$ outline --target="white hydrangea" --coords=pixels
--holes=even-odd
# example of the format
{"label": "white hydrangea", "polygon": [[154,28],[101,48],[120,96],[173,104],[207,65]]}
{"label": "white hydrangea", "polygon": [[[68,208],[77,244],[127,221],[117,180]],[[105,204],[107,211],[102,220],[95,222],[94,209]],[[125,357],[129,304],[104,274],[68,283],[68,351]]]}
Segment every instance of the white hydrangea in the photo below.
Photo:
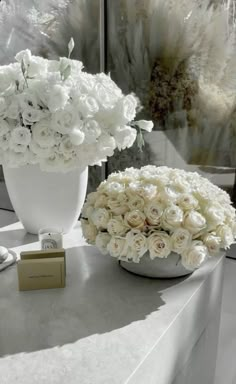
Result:
{"label": "white hydrangea", "polygon": [[[128,168],[125,171],[111,174],[108,178],[99,185],[96,191],[89,194],[82,213],[83,218],[88,227],[84,224],[85,229],[83,233],[88,242],[97,246],[102,253],[108,253],[120,260],[139,263],[144,255],[149,253],[150,259],[171,257],[171,252],[178,253],[184,267],[190,270],[198,268],[209,256],[218,254],[219,250],[230,246],[236,236],[236,215],[235,210],[232,206],[228,194],[197,173],[186,172],[182,170],[165,167],[145,166],[140,169]],[[94,240],[90,240],[93,233]]]}
{"label": "white hydrangea", "polygon": [[[0,67],[0,164],[17,167],[23,164],[39,164],[43,170],[65,172],[78,167],[85,167],[89,165],[101,164],[107,157],[112,156],[116,148],[120,150],[131,147],[135,141],[137,133],[136,128],[150,132],[153,126],[152,122],[142,120],[138,122],[133,121],[137,113],[138,99],[133,95],[123,95],[122,91],[112,80],[109,76],[103,73],[94,75],[89,74],[83,71],[83,63],[63,57],[58,60],[49,60],[33,55],[28,49],[17,53],[16,58],[16,63]],[[69,55],[74,45],[72,38],[69,45]],[[24,157],[17,154],[25,153]]]}

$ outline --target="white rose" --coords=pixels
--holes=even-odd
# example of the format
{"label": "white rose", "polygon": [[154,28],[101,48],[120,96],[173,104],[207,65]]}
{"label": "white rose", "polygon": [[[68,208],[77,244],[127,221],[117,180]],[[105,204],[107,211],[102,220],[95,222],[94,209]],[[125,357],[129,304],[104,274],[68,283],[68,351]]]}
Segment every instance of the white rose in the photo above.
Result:
{"label": "white rose", "polygon": [[89,219],[91,222],[91,218],[90,220],[93,211],[94,209],[94,207],[87,202],[85,202],[83,206],[81,214],[83,218]]}
{"label": "white rose", "polygon": [[107,196],[103,194],[99,194],[94,204],[94,207],[97,208],[106,208],[107,206],[108,198]]}
{"label": "white rose", "polygon": [[178,253],[178,254],[182,254],[190,245],[192,240],[192,236],[189,231],[183,228],[176,228],[171,236],[172,251]]}
{"label": "white rose", "polygon": [[70,134],[73,130],[73,129],[78,127],[78,128],[82,127],[82,123],[79,119],[77,114],[73,108],[68,107],[65,109],[56,111],[52,116],[51,128],[56,131],[62,134]]}
{"label": "white rose", "polygon": [[230,246],[234,241],[234,237],[232,231],[230,227],[226,225],[221,225],[217,227],[216,232],[216,236],[220,237],[221,239],[221,246],[224,248],[229,248]]}
{"label": "white rose", "polygon": [[128,206],[130,209],[131,210],[143,210],[145,203],[143,198],[139,196],[134,196],[130,198],[128,202]]}
{"label": "white rose", "polygon": [[[167,201],[175,203],[178,199],[180,194],[174,186],[165,186],[161,192],[160,193],[160,201],[166,202]],[[159,178],[159,182],[161,183],[161,178]],[[165,183],[165,179],[163,179],[164,181]]]}
{"label": "white rose", "polygon": [[147,239],[144,234],[137,230],[132,230],[126,234],[126,240],[134,255],[137,255],[134,260],[136,262],[138,262],[141,257],[147,252],[148,246]]}
{"label": "white rose", "polygon": [[197,209],[199,205],[198,201],[193,195],[189,194],[185,194],[183,195],[182,195],[178,198],[177,203],[183,210],[190,210]]}
{"label": "white rose", "polygon": [[22,112],[22,117],[24,125],[31,125],[37,122],[38,122],[45,117],[44,113],[40,110],[29,107]]}
{"label": "white rose", "polygon": [[31,78],[37,78],[38,74],[43,75],[45,74],[47,70],[47,66],[48,62],[47,60],[37,56],[31,56],[30,62],[27,69],[27,76]]}
{"label": "white rose", "polygon": [[204,217],[199,213],[197,211],[191,210],[192,211],[187,212],[184,217],[183,226],[192,234],[196,234],[206,228],[206,221]]}
{"label": "white rose", "polygon": [[84,132],[85,138],[85,142],[89,144],[92,144],[96,142],[98,137],[100,136],[102,131],[100,126],[99,125],[95,120],[89,119],[90,120],[86,120],[83,124],[82,131]]}
{"label": "white rose", "polygon": [[15,57],[16,61],[18,61],[20,64],[23,60],[25,66],[27,67],[29,65],[31,58],[32,54],[31,56],[31,51],[28,49],[24,50],[23,50],[17,53]]}
{"label": "white rose", "polygon": [[121,99],[118,102],[114,112],[115,116],[117,115],[119,117],[120,121],[124,123],[125,124],[133,120],[136,114],[137,102],[137,100],[132,94],[125,96]]}
{"label": "white rose", "polygon": [[0,69],[0,96],[10,96],[14,94],[16,89],[16,74],[14,70],[11,66],[1,66]]}
{"label": "white rose", "polygon": [[138,121],[135,122],[135,123],[139,128],[148,132],[151,132],[153,128],[154,125],[152,121],[142,120]]}
{"label": "white rose", "polygon": [[221,244],[221,238],[214,235],[210,233],[203,237],[203,242],[206,246],[208,248],[209,254],[214,254],[219,252]]}
{"label": "white rose", "polygon": [[148,248],[150,253],[150,257],[151,259],[155,259],[156,257],[163,258],[167,258],[171,251],[171,244],[170,237],[165,232],[157,231],[156,232],[150,235],[148,239]]}
{"label": "white rose", "polygon": [[32,129],[32,137],[35,142],[41,147],[46,148],[54,146],[55,142],[54,133],[55,132],[51,130],[49,121],[46,119],[44,119],[39,122],[35,124],[34,125]]}
{"label": "white rose", "polygon": [[128,199],[125,193],[119,193],[118,196],[111,196],[108,198],[107,205],[111,210],[114,214],[119,215],[125,214],[129,209],[127,204],[128,200]]}
{"label": "white rose", "polygon": [[2,119],[0,119],[0,136],[2,136],[8,133],[11,129],[10,125],[7,123],[8,122]]}
{"label": "white rose", "polygon": [[142,212],[138,210],[135,210],[128,212],[125,214],[124,221],[127,226],[131,228],[140,229],[144,227],[146,218],[143,212]]}
{"label": "white rose", "polygon": [[65,57],[61,57],[60,60],[60,71],[63,72],[64,72],[67,67],[70,66],[72,71],[76,73],[76,75],[80,75],[80,73],[83,67],[83,63],[81,61],[75,60],[70,59]]}
{"label": "white rose", "polygon": [[0,135],[0,149],[5,151],[6,150],[9,148],[10,140],[10,133],[9,132],[2,135]]}
{"label": "white rose", "polygon": [[69,96],[67,92],[66,88],[60,85],[56,84],[50,90],[50,92],[48,100],[48,107],[50,111],[51,112],[55,112],[60,109],[62,109],[66,106]]}
{"label": "white rose", "polygon": [[207,258],[208,254],[207,247],[200,241],[193,241],[191,247],[182,254],[182,258],[181,260],[184,267],[189,270],[193,270],[199,268],[202,264]]}
{"label": "white rose", "polygon": [[5,112],[4,117],[6,117],[12,119],[18,119],[19,115],[19,102],[17,98],[13,94],[10,99],[10,103],[9,103]]}
{"label": "white rose", "polygon": [[89,244],[95,244],[97,233],[98,233],[96,227],[92,224],[90,223],[86,220],[81,219],[81,223],[82,231],[83,235]]}
{"label": "white rose", "polygon": [[10,167],[16,167],[23,166],[27,164],[28,164],[29,156],[29,152],[27,149],[23,152],[16,152],[9,150],[5,155],[6,164]]}
{"label": "white rose", "polygon": [[125,226],[123,221],[122,218],[122,217],[117,216],[117,217],[110,219],[107,225],[107,229],[108,233],[112,236],[121,236],[125,234],[128,230],[127,226]]}
{"label": "white rose", "polygon": [[182,209],[177,206],[173,204],[165,209],[162,215],[161,220],[161,224],[164,229],[169,230],[174,230],[175,228],[180,226],[183,220],[183,213]]}
{"label": "white rose", "polygon": [[112,95],[103,85],[99,83],[95,83],[94,90],[94,95],[101,106],[105,109],[110,109],[113,105],[114,101]]}
{"label": "white rose", "polygon": [[98,139],[98,141],[96,145],[98,153],[100,153],[101,157],[104,155],[105,156],[112,156],[116,147],[115,139],[109,135],[105,134],[102,134]]}
{"label": "white rose", "polygon": [[91,218],[93,222],[94,225],[98,228],[107,228],[107,225],[110,219],[110,215],[109,211],[104,208],[97,208],[99,209],[94,209],[93,214],[92,212]]}
{"label": "white rose", "polygon": [[87,197],[87,202],[92,205],[94,205],[97,199],[98,195],[98,193],[96,192],[92,192],[88,194]]}
{"label": "white rose", "polygon": [[208,225],[214,227],[215,227],[218,225],[224,224],[223,223],[225,219],[224,209],[222,209],[221,205],[216,203],[214,203],[209,205],[204,209],[204,214],[207,220]]}
{"label": "white rose", "polygon": [[147,220],[148,224],[153,225],[158,225],[160,224],[160,220],[164,210],[164,208],[162,204],[155,202],[150,202],[145,206],[144,210]]}
{"label": "white rose", "polygon": [[12,130],[11,134],[11,138],[14,143],[24,145],[26,146],[30,144],[31,140],[31,134],[30,130],[24,127],[19,126]]}
{"label": "white rose", "polygon": [[108,252],[107,246],[111,239],[111,236],[107,233],[99,233],[96,237],[95,244],[99,250],[102,254],[106,255]]}
{"label": "white rose", "polygon": [[116,142],[117,147],[119,150],[123,150],[126,148],[131,148],[134,143],[136,139],[137,133],[136,129],[126,126],[124,127],[120,127],[116,129],[114,133],[114,137]]}
{"label": "white rose", "polygon": [[94,115],[98,112],[99,108],[98,104],[95,98],[91,96],[85,95],[84,95],[80,97],[78,104],[78,108],[84,118],[88,118],[93,116]]}
{"label": "white rose", "polygon": [[121,237],[112,237],[110,241],[107,246],[107,249],[111,256],[114,257],[119,258],[122,254],[125,244],[125,239]]}
{"label": "white rose", "polygon": [[3,116],[5,114],[7,107],[7,105],[4,97],[0,97],[0,116]]}

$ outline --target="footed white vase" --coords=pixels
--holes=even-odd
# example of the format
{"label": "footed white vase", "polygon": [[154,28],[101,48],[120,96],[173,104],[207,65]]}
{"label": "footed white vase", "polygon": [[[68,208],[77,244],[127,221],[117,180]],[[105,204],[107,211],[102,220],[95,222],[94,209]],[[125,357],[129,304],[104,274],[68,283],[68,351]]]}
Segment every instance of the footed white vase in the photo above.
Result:
{"label": "footed white vase", "polygon": [[52,172],[45,172],[41,171],[38,165],[28,165],[17,168],[11,168],[3,166],[5,180],[10,199],[17,215],[27,232],[34,234],[38,233],[39,229],[46,228],[54,228],[66,233],[72,230],[78,219],[85,199],[87,187],[88,175],[88,167],[82,171],[78,169],[66,173]]}

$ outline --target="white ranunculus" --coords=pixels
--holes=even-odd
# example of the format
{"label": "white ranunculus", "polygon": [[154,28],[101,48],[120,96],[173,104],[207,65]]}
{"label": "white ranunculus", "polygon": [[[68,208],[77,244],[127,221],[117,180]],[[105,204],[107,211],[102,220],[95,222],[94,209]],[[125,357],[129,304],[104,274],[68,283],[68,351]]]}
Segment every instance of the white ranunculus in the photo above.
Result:
{"label": "white ranunculus", "polygon": [[160,224],[160,220],[164,210],[164,208],[162,204],[155,202],[150,202],[145,206],[144,210],[147,220],[148,224],[153,225],[158,225]]}
{"label": "white ranunculus", "polygon": [[40,160],[40,166],[43,171],[53,172],[57,172],[64,169],[62,159],[59,154],[55,153],[56,152],[52,153],[50,151],[50,156],[46,158],[43,158],[43,156]]}
{"label": "white ranunculus", "polygon": [[194,270],[200,267],[207,258],[208,254],[208,251],[206,246],[200,241],[193,241],[190,248],[183,252],[182,254],[182,258],[181,260],[184,267],[189,270]]}
{"label": "white ranunculus", "polygon": [[12,130],[11,134],[11,138],[14,143],[24,145],[26,146],[30,144],[31,140],[31,133],[29,129],[21,126],[19,126]]}
{"label": "white ranunculus", "polygon": [[97,228],[106,229],[111,216],[108,210],[104,208],[97,208],[96,210],[95,208],[91,216],[93,223]]}
{"label": "white ranunculus", "polygon": [[97,233],[97,229],[94,225],[90,223],[86,220],[81,219],[81,224],[83,235],[89,244],[95,244]]}
{"label": "white ranunculus", "polygon": [[61,133],[62,134],[69,134],[73,131],[74,127],[79,129],[81,125],[82,127],[82,122],[80,121],[78,116],[76,112],[73,108],[68,108],[61,110],[56,111],[52,116],[51,128],[57,132]]}
{"label": "white ranunculus", "polygon": [[76,146],[77,146],[81,145],[84,141],[85,137],[85,135],[83,131],[80,130],[82,129],[77,128],[73,128],[73,130],[71,131],[69,135],[70,137],[71,142]]}
{"label": "white ranunculus", "polygon": [[107,229],[108,233],[112,236],[123,236],[129,229],[128,227],[124,225],[124,223],[122,219],[123,218],[118,216],[116,217],[111,218],[107,224]]}
{"label": "white ranunculus", "polygon": [[2,136],[8,133],[11,129],[10,125],[8,124],[6,120],[0,119],[0,136]]}
{"label": "white ranunculus", "polygon": [[106,191],[110,196],[114,195],[118,195],[116,194],[120,193],[124,192],[125,188],[121,183],[113,181],[113,182],[108,183]]}
{"label": "white ranunculus", "polygon": [[32,129],[32,137],[33,139],[39,146],[44,148],[53,147],[55,143],[54,132],[50,127],[50,123],[47,119],[43,119],[34,125]]}
{"label": "white ranunculus", "polygon": [[198,212],[194,210],[191,210],[184,215],[183,226],[192,234],[196,234],[206,228],[206,219]]}
{"label": "white ranunculus", "polygon": [[9,148],[10,138],[10,133],[8,133],[10,132],[6,133],[2,135],[0,135],[0,149],[5,151]]}
{"label": "white ranunculus", "polygon": [[167,258],[171,251],[171,243],[169,235],[167,233],[159,231],[156,231],[156,232],[150,235],[148,239],[148,248],[150,253],[150,257],[151,259],[155,259],[156,257],[163,258]]}
{"label": "white ranunculus", "polygon": [[145,203],[144,199],[142,197],[135,195],[137,196],[133,195],[135,196],[130,196],[130,198],[128,202],[128,206],[131,211],[134,210],[140,210],[142,211],[144,207]]}
{"label": "white ranunculus", "polygon": [[24,153],[26,151],[27,147],[27,145],[16,143],[16,142],[12,140],[12,136],[9,142],[9,147],[13,152],[20,153]]}
{"label": "white ranunculus", "polygon": [[99,108],[98,104],[95,98],[91,96],[85,95],[84,95],[80,97],[78,105],[78,108],[80,112],[83,116],[84,118],[88,118],[93,116],[98,112]]}
{"label": "white ranunculus", "polygon": [[208,249],[209,254],[214,254],[219,252],[221,244],[221,238],[216,236],[211,233],[207,234],[203,237],[203,242]]}
{"label": "white ranunculus", "polygon": [[185,250],[189,248],[190,245],[192,240],[192,236],[189,231],[183,228],[176,228],[171,236],[171,239],[172,251],[178,253],[178,254],[182,254]]}
{"label": "white ranunculus", "polygon": [[125,239],[121,237],[115,236],[117,237],[112,237],[110,241],[107,246],[107,249],[111,256],[114,257],[119,258],[122,254],[125,244]]}
{"label": "white ranunculus", "polygon": [[95,244],[102,254],[106,255],[108,253],[107,246],[111,239],[111,236],[107,233],[100,232],[96,237]]}
{"label": "white ranunculus", "polygon": [[146,217],[143,212],[142,212],[138,210],[134,210],[129,212],[128,212],[125,214],[124,221],[127,226],[134,229],[141,229],[144,227],[145,223]]}
{"label": "white ranunculus", "polygon": [[135,261],[137,262],[147,251],[148,247],[147,240],[146,236],[141,232],[137,230],[132,230],[126,234],[126,240],[129,246],[134,253],[135,254],[138,256]]}
{"label": "white ranunculus", "polygon": [[29,147],[33,154],[34,154],[39,158],[47,158],[49,157],[51,152],[51,148],[49,147],[42,147],[33,140],[31,140]]}
{"label": "white ranunculus", "polygon": [[204,214],[206,219],[209,226],[215,227],[224,223],[225,218],[224,209],[222,209],[221,205],[216,203],[215,203],[208,205],[204,210]]}
{"label": "white ranunculus", "polygon": [[64,135],[66,136],[63,136],[59,145],[59,151],[66,157],[71,157],[71,156],[75,151],[75,147],[72,142],[70,138],[71,137]]}
{"label": "white ranunculus", "polygon": [[44,113],[40,110],[29,107],[22,112],[22,116],[23,122],[25,126],[27,125],[31,125],[37,122],[38,122],[44,118]]}
{"label": "white ranunculus", "polygon": [[173,230],[181,225],[183,220],[183,213],[182,209],[178,207],[179,206],[173,204],[165,209],[162,215],[161,220],[161,224],[164,229],[169,230]]}
{"label": "white ranunculus", "polygon": [[184,211],[189,210],[193,210],[198,208],[199,204],[197,199],[191,194],[183,194],[178,198],[177,203]]}
{"label": "white ranunculus", "polygon": [[148,132],[151,132],[153,128],[154,125],[152,121],[142,120],[137,121],[135,122],[136,124],[139,128]]}
{"label": "white ranunculus", "polygon": [[121,127],[120,127],[115,130],[114,136],[118,150],[124,150],[125,148],[129,148],[133,145],[135,141],[137,136],[137,132],[136,129],[127,126]]}
{"label": "white ranunculus", "polygon": [[220,237],[221,241],[221,247],[225,248],[229,248],[232,243],[234,242],[234,238],[233,233],[230,227],[226,225],[219,225],[216,230],[216,236]]}
{"label": "white ranunculus", "polygon": [[100,126],[97,122],[97,121],[91,119],[87,119],[83,124],[82,132],[83,130],[85,137],[85,142],[89,144],[92,144],[96,142],[98,137],[101,135],[102,131],[101,127]]}
{"label": "white ranunculus", "polygon": [[6,101],[4,97],[0,97],[0,116],[3,116],[5,114],[7,107]]}
{"label": "white ranunculus", "polygon": [[51,112],[55,112],[58,110],[62,109],[66,106],[69,96],[66,88],[61,85],[57,84],[50,89],[50,91],[48,99],[48,107],[50,111]]}

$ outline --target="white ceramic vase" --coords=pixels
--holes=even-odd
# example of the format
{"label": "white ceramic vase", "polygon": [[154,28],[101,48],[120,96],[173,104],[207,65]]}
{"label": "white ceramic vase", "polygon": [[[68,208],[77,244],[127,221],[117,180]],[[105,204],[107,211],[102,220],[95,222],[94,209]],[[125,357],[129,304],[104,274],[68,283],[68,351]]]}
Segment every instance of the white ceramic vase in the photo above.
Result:
{"label": "white ceramic vase", "polygon": [[4,175],[7,188],[12,204],[17,215],[28,233],[37,234],[40,229],[45,228],[55,228],[66,233],[72,229],[78,220],[86,195],[88,176],[88,167],[82,171],[78,169],[66,173],[50,172],[45,172],[41,171],[38,165],[28,165],[23,167],[15,168],[3,167]]}
{"label": "white ceramic vase", "polygon": [[128,262],[124,261],[120,261],[121,266],[128,271],[138,275],[147,277],[156,278],[174,278],[184,276],[192,273],[192,271],[185,268],[182,264],[178,254],[173,252],[166,258],[156,258],[153,260],[150,259],[149,253],[146,253],[141,259],[139,263]]}

